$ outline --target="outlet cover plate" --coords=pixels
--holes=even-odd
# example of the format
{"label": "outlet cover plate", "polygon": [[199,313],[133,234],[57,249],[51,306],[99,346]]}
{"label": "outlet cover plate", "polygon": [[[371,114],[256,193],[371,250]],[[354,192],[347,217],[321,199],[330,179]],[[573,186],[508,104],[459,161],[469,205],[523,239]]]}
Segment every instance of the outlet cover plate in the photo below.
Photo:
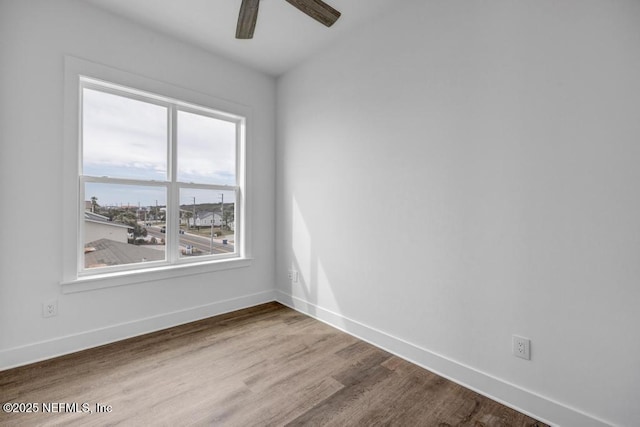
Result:
{"label": "outlet cover plate", "polygon": [[513,334],[513,346],[512,350],[514,356],[527,360],[530,360],[530,340]]}
{"label": "outlet cover plate", "polygon": [[298,271],[294,270],[289,270],[289,275],[288,273],[289,280],[293,283],[298,283],[299,279],[299,275]]}
{"label": "outlet cover plate", "polygon": [[44,318],[53,317],[58,315],[58,303],[57,299],[55,299],[43,303],[42,306],[42,315]]}

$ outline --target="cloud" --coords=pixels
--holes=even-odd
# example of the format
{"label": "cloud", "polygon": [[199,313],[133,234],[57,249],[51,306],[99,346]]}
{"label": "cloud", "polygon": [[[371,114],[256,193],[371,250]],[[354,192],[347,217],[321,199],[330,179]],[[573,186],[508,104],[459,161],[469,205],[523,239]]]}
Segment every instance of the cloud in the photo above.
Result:
{"label": "cloud", "polygon": [[[167,108],[153,104],[90,89],[83,89],[83,156],[84,174],[124,178],[166,180],[167,176],[168,139]],[[179,111],[177,127],[178,179],[185,182],[235,185],[235,166],[236,128],[234,123],[202,115]]]}

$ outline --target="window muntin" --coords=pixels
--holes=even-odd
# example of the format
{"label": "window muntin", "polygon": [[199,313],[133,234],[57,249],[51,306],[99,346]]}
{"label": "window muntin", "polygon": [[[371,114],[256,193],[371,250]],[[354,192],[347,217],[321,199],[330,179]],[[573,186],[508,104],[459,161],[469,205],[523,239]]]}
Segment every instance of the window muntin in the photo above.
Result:
{"label": "window muntin", "polygon": [[[236,218],[240,219],[242,182],[238,160],[243,143],[244,118],[117,86],[82,78],[81,83],[80,201],[83,225],[80,229],[80,249],[79,275],[83,275],[175,264],[239,257],[241,253],[239,237],[242,225]],[[107,229],[110,224],[113,230],[101,239],[86,240],[96,237],[96,228]],[[122,225],[128,226],[126,245],[122,241]],[[196,217],[190,221],[185,214],[185,204]],[[100,249],[104,257],[97,256]]]}

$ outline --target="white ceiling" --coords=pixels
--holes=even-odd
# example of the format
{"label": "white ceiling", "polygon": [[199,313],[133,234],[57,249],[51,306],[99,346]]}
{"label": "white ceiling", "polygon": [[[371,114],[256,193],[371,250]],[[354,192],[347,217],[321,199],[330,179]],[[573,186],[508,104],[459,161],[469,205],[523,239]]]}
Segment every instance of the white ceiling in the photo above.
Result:
{"label": "white ceiling", "polygon": [[140,24],[198,46],[215,54],[227,57],[274,76],[279,75],[333,44],[357,27],[390,12],[393,7],[406,0],[324,0],[342,13],[340,19],[329,29],[304,14],[284,0],[261,0],[256,28],[253,40],[235,40],[235,31],[241,0],[84,0],[90,3]]}

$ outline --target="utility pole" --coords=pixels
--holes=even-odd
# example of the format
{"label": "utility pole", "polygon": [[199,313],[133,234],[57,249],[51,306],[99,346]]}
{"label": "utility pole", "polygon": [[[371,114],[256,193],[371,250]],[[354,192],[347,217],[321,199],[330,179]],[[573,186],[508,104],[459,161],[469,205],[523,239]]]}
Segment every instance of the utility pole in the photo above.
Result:
{"label": "utility pole", "polygon": [[223,229],[224,219],[224,193],[222,193],[221,196],[221,233]]}
{"label": "utility pole", "polygon": [[196,210],[195,206],[196,199],[197,198],[193,197],[193,217],[192,215],[193,227],[191,228],[195,228],[195,222]]}
{"label": "utility pole", "polygon": [[210,254],[213,254],[213,235],[214,221],[215,217],[213,209],[212,210],[212,217],[210,227]]}

